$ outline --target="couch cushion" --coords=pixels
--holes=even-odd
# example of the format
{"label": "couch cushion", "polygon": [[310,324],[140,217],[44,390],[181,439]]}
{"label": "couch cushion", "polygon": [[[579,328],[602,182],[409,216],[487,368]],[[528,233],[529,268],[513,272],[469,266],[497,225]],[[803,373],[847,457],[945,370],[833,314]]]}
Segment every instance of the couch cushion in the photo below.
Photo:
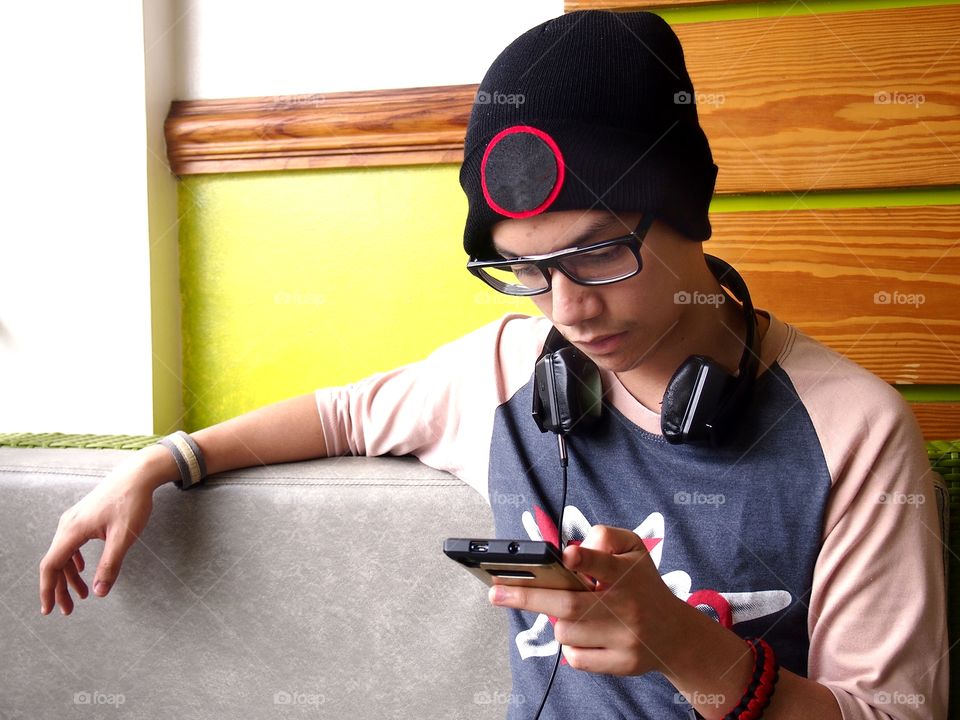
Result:
{"label": "couch cushion", "polygon": [[[441,554],[442,538],[455,535],[486,535],[492,532],[491,513],[483,498],[458,480],[409,458],[340,458],[270,466],[222,474],[185,493],[169,485],[157,491],[151,523],[127,555],[119,581],[108,597],[77,601],[73,616],[39,615],[37,568],[63,511],[85,494],[129,451],[0,448],[0,665],[3,669],[0,717],[9,718],[89,718],[94,716],[150,718],[401,717],[503,717],[509,686],[506,624],[502,611],[488,606],[484,587]],[[103,544],[96,540],[85,546],[86,580],[91,580]]]}

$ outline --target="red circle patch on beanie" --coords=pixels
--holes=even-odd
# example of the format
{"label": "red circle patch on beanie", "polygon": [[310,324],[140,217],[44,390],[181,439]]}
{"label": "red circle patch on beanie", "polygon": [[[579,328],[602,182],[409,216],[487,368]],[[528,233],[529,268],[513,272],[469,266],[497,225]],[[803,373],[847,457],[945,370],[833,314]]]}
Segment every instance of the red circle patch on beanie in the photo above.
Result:
{"label": "red circle patch on beanie", "polygon": [[524,218],[544,212],[554,201],[559,193],[564,179],[564,160],[557,143],[545,132],[532,126],[516,125],[505,129],[496,134],[487,145],[481,164],[481,184],[484,197],[488,205],[499,214],[512,218]]}

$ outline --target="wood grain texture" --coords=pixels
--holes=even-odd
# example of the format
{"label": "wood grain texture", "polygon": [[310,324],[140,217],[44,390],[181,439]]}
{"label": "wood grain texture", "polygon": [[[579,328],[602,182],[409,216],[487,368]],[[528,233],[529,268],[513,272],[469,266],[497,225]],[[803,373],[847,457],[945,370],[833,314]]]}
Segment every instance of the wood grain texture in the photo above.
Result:
{"label": "wood grain texture", "polygon": [[176,175],[292,169],[446,163],[461,163],[464,134],[476,89],[475,85],[465,85],[262,98],[243,98],[213,101],[175,101],[164,123],[170,168]]}
{"label": "wood grain texture", "polygon": [[[719,167],[717,193],[729,193],[960,185],[960,5],[887,10],[685,24],[676,27],[696,90],[701,120]],[[465,129],[477,85],[440,87],[217,101],[182,101],[173,103],[165,127],[170,167],[177,174],[461,162]]]}
{"label": "wood grain texture", "polygon": [[675,29],[686,50],[687,63],[700,103],[701,120],[720,170],[717,183],[718,192],[752,192],[944,185],[960,183],[960,7],[956,5],[677,25]]}
{"label": "wood grain texture", "polygon": [[960,404],[947,402],[940,403],[911,403],[910,406],[919,423],[924,438],[929,440],[942,439],[950,440],[960,438]]}
{"label": "wood grain texture", "polygon": [[704,245],[705,252],[723,257],[740,271],[749,285],[756,306],[771,309],[777,317],[792,324],[894,384],[942,384],[960,382],[960,206],[925,206],[829,210],[716,213],[710,216],[715,235]]}

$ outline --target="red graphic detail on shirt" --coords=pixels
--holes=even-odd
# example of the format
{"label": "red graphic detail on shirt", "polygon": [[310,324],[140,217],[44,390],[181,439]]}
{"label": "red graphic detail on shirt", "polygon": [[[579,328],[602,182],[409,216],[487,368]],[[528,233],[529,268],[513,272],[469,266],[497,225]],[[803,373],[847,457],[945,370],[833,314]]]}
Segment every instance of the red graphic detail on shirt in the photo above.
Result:
{"label": "red graphic detail on shirt", "polygon": [[699,609],[700,606],[704,606],[714,611],[720,624],[726,628],[731,628],[733,623],[732,616],[732,610],[730,604],[719,592],[709,589],[702,589],[694,592],[688,597],[686,602],[690,605]]}
{"label": "red graphic detail on shirt", "polygon": [[538,506],[535,506],[534,510],[536,523],[541,535],[542,540],[550,543],[559,549],[559,535],[556,527],[549,515]]}

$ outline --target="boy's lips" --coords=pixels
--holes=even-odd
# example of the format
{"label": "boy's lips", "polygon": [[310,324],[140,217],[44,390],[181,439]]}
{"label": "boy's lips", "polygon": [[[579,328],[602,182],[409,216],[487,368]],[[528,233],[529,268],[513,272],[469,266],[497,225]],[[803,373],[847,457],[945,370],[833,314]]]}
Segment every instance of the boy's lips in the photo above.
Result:
{"label": "boy's lips", "polygon": [[624,332],[606,335],[599,335],[589,339],[574,341],[574,344],[593,354],[603,354],[611,352],[619,345],[625,334]]}

